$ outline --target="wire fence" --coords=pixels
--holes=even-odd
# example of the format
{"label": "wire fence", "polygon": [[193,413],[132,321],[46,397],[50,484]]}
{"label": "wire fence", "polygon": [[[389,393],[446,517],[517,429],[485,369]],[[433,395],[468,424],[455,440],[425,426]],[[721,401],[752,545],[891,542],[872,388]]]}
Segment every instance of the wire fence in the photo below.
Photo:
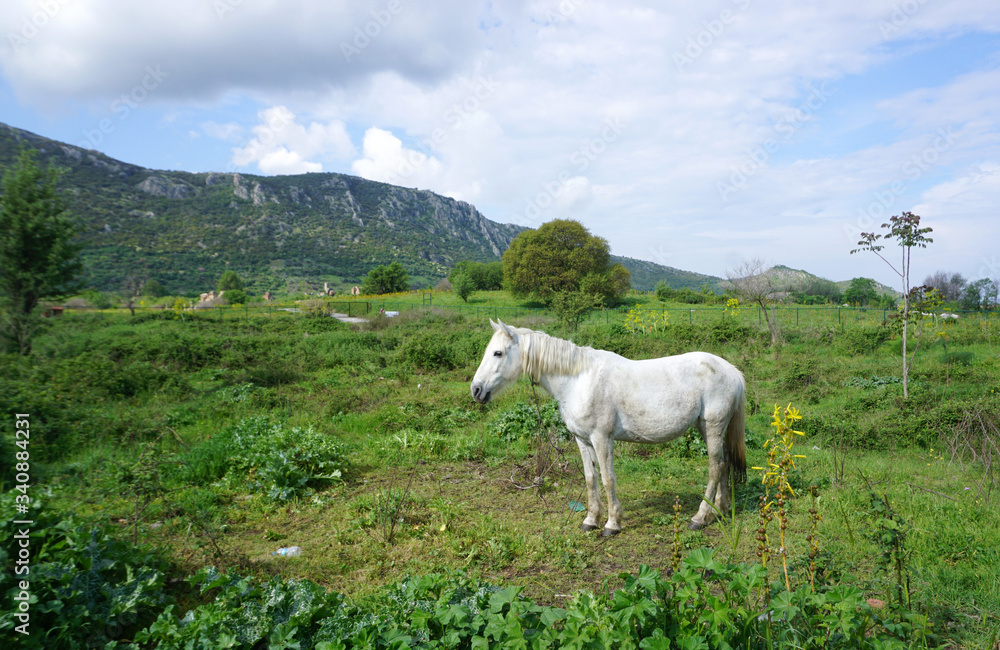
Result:
{"label": "wire fence", "polygon": [[[630,313],[672,324],[710,325],[728,321],[743,325],[766,326],[768,316],[781,326],[879,326],[896,313],[895,309],[834,306],[775,306],[769,309],[766,317],[762,308],[742,306],[735,309],[722,306],[674,307],[623,306],[614,308],[595,309],[583,317],[582,322],[622,322]],[[346,300],[342,301],[314,301],[279,303],[254,303],[243,305],[218,305],[195,310],[189,309],[176,310],[165,306],[135,308],[135,315],[156,314],[172,311],[182,317],[198,314],[222,318],[278,317],[299,314],[329,313],[356,318],[370,318],[383,311],[389,315],[429,309],[448,310],[483,319],[489,318],[514,321],[529,317],[558,317],[553,309],[542,307],[483,305],[448,305],[385,300]],[[925,314],[929,318],[959,322],[1000,320],[1000,311],[953,311]],[[100,310],[87,308],[65,309],[65,314],[89,314],[91,318],[101,319],[107,315],[125,313],[127,309]]]}

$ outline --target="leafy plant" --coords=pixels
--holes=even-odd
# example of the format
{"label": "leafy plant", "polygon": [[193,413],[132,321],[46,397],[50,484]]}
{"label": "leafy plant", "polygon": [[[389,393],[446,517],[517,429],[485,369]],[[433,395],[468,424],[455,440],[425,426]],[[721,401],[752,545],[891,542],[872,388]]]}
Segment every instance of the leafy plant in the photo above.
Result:
{"label": "leafy plant", "polygon": [[[15,523],[11,517],[5,517],[0,525],[0,592],[4,595],[6,605],[0,612],[0,645],[20,648],[101,647],[128,637],[146,621],[151,620],[169,599],[164,592],[167,564],[150,549],[114,539],[100,528],[91,526],[74,516],[52,510],[46,502],[51,494],[40,495],[36,487],[22,517],[32,522],[29,526]],[[18,536],[26,529],[30,530],[30,572],[14,572],[20,546]],[[11,491],[0,496],[0,506],[8,513],[14,512],[20,492]],[[28,590],[21,586],[21,581],[29,583]]]}
{"label": "leafy plant", "polygon": [[905,567],[908,554],[906,547],[906,540],[910,527],[890,505],[887,496],[879,496],[871,493],[871,512],[875,523],[872,533],[873,540],[881,547],[880,566],[892,582],[891,594],[896,600],[897,607],[904,608],[909,606],[911,593],[908,573]]}
{"label": "leafy plant", "polygon": [[[499,437],[507,442],[534,437],[538,430],[538,410],[535,405],[525,401],[518,401],[511,407],[503,411],[488,425],[490,433]],[[553,430],[561,437],[567,440],[572,439],[572,435],[566,427],[559,413],[558,404],[555,400],[549,400],[540,406],[543,430]]]}
{"label": "leafy plant", "polygon": [[343,449],[327,435],[322,434],[312,428],[287,427],[272,423],[266,417],[255,417],[242,420],[190,450],[182,458],[185,467],[181,471],[192,479],[217,480],[224,476],[233,481],[261,491],[272,501],[285,501],[302,496],[307,489],[331,481],[340,481],[349,464]]}

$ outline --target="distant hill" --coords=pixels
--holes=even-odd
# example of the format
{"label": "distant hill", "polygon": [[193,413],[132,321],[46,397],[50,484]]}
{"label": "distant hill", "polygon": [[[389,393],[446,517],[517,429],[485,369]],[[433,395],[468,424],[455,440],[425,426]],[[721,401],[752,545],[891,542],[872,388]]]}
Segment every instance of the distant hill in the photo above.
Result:
{"label": "distant hill", "polygon": [[[812,282],[825,279],[803,270],[793,269],[783,265],[776,265],[770,269],[770,273],[776,275],[779,279],[779,283],[789,290],[797,290],[802,287],[807,286]],[[901,295],[899,291],[893,288],[875,281],[876,289],[880,295],[885,294],[896,296]],[[842,293],[851,285],[851,280],[844,280],[840,281],[833,281]]]}
{"label": "distant hill", "polygon": [[707,284],[715,293],[722,293],[721,278],[678,269],[661,265],[651,262],[612,255],[612,261],[620,263],[630,271],[632,288],[644,291],[652,291],[658,282],[663,281],[668,286],[675,289],[688,288],[698,291],[702,286]]}

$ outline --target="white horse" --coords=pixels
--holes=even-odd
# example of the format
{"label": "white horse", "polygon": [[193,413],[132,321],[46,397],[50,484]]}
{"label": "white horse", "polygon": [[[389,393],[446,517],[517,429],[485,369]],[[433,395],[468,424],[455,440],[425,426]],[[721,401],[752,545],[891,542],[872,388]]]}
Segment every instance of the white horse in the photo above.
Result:
{"label": "white horse", "polygon": [[676,438],[697,426],[706,442],[709,458],[709,478],[705,496],[689,527],[697,530],[712,521],[712,502],[721,514],[729,510],[729,479],[731,470],[735,482],[745,479],[745,382],[741,372],[722,358],[702,351],[650,360],[633,361],[611,352],[584,347],[529,329],[512,327],[490,320],[495,331],[471,384],[472,397],[483,405],[524,374],[557,399],[562,419],[575,437],[581,453],[588,494],[588,510],[581,528],[588,531],[597,529],[601,506],[595,471],[598,466],[608,502],[608,518],[602,534],[608,536],[620,533],[621,506],[616,495],[616,479],[613,467],[613,440],[660,444]]}

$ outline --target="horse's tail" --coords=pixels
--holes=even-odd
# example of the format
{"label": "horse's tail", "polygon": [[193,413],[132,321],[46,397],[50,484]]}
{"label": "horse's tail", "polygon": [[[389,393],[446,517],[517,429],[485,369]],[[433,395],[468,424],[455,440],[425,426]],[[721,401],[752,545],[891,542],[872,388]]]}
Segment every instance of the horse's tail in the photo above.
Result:
{"label": "horse's tail", "polygon": [[735,396],[732,415],[726,431],[725,442],[725,450],[730,462],[730,467],[735,484],[742,483],[746,478],[745,427],[745,414],[746,392],[745,380],[740,372],[737,395]]}

